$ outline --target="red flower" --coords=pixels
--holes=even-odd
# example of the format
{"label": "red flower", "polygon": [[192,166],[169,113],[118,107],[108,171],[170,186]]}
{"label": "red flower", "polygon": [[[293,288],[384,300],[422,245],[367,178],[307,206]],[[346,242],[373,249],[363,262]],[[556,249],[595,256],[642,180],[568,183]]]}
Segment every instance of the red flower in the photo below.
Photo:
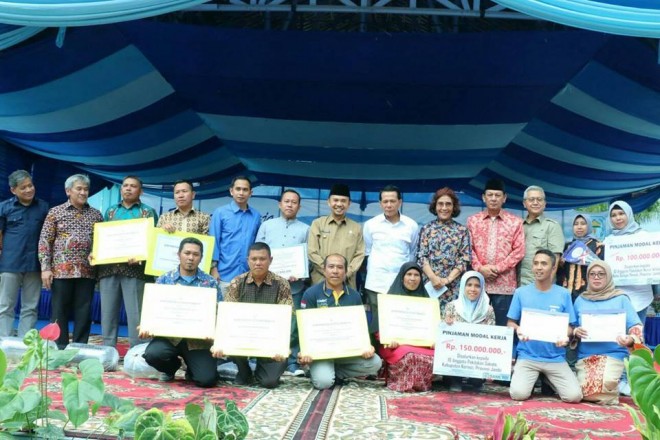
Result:
{"label": "red flower", "polygon": [[56,323],[50,323],[41,329],[39,333],[42,338],[46,340],[55,341],[59,338],[60,334],[60,326]]}

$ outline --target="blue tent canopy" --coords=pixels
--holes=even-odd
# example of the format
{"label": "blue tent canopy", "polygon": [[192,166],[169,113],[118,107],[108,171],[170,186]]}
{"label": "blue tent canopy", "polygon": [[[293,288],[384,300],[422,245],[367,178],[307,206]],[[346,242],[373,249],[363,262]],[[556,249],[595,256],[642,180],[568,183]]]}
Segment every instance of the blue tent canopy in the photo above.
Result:
{"label": "blue tent canopy", "polygon": [[0,139],[49,186],[60,188],[63,181],[50,164],[73,166],[114,183],[129,173],[139,175],[154,192],[182,177],[200,182],[198,197],[211,198],[224,195],[231,177],[246,173],[266,185],[324,188],[341,179],[355,191],[376,191],[388,182],[398,184],[405,192],[429,193],[446,184],[476,199],[490,176],[504,178],[511,198],[519,200],[526,185],[539,184],[546,189],[549,207],[560,209],[643,194],[645,207],[660,196],[660,71],[654,49],[642,40],[583,31],[509,32],[478,34],[391,34],[237,30],[141,21],[70,29],[61,49],[46,35],[0,53]]}
{"label": "blue tent canopy", "polygon": [[660,2],[652,0],[510,0],[493,0],[501,5],[540,19],[551,21],[579,28],[622,35],[655,38],[660,38]]}

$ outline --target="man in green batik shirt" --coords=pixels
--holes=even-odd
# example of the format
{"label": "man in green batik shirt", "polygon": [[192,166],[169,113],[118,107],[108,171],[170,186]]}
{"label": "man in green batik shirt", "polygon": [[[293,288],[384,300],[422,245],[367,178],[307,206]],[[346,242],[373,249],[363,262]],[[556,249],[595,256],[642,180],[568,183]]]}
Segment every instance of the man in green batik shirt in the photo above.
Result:
{"label": "man in green batik shirt", "polygon": [[[118,333],[120,310],[123,297],[127,318],[129,342],[131,347],[136,345],[140,342],[137,328],[139,324],[145,282],[154,279],[144,273],[144,265],[142,261],[131,260],[127,263],[111,264],[100,265],[98,270],[101,301],[101,320],[103,344],[107,346],[116,346]],[[142,182],[137,176],[128,176],[123,179],[121,189],[122,200],[118,203],[109,207],[105,212],[104,221],[114,221],[144,218],[152,218],[155,226],[158,216],[154,209],[139,200],[142,193]]]}

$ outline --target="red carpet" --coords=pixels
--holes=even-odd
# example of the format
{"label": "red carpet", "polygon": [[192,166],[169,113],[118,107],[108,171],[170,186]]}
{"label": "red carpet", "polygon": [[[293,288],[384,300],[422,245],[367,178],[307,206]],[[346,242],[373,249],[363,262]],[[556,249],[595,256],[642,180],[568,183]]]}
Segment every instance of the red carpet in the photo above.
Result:
{"label": "red carpet", "polygon": [[[510,399],[505,388],[497,386],[488,386],[488,393],[463,393],[437,392],[422,396],[412,396],[390,397],[386,399],[386,408],[389,419],[409,420],[424,424],[433,424],[444,425],[463,435],[484,435],[492,432],[492,425],[500,409],[512,415],[521,412],[539,428],[537,438],[552,439],[582,439],[588,434],[591,439],[640,439],[639,434],[635,431],[629,413],[621,406],[602,406],[584,403],[578,404],[566,404],[555,398],[536,396],[526,402],[515,402]],[[625,403],[632,404],[632,400],[626,398]]]}
{"label": "red carpet", "polygon": [[[162,383],[152,379],[131,379],[121,372],[105,374],[106,389],[117,396],[130,399],[143,408],[155,407],[175,412],[175,416],[182,416],[186,403],[202,403],[205,397],[215,403],[224,403],[225,398],[234,400],[247,417],[250,425],[249,439],[283,439],[292,440],[337,439],[365,440],[372,439],[481,439],[490,434],[498,411],[503,407],[507,413],[521,412],[539,428],[537,439],[584,439],[587,434],[593,439],[640,439],[632,425],[632,420],[623,406],[606,407],[589,404],[565,404],[555,398],[535,396],[527,402],[513,402],[504,387],[488,384],[483,393],[453,393],[446,391],[406,394],[389,391],[381,381],[351,381],[345,385],[331,390],[319,391],[312,389],[308,379],[286,377],[276,390],[267,390],[257,387],[238,387],[225,383],[213,389],[200,389],[183,380],[181,371],[174,383]],[[74,434],[83,437],[103,425],[100,416],[90,421]],[[57,388],[53,380],[49,384],[55,406],[60,406]],[[49,377],[60,377],[56,372]]]}
{"label": "red carpet", "polygon": [[170,383],[164,383],[151,379],[132,379],[127,377],[122,373],[108,373],[104,379],[107,391],[119,397],[132,400],[136,406],[147,408],[154,407],[167,411],[183,411],[187,403],[194,403],[201,404],[206,397],[213,403],[223,403],[227,399],[235,401],[238,407],[243,409],[254,400],[268,391],[257,388],[220,386],[211,390],[195,387],[189,382],[180,379]]}

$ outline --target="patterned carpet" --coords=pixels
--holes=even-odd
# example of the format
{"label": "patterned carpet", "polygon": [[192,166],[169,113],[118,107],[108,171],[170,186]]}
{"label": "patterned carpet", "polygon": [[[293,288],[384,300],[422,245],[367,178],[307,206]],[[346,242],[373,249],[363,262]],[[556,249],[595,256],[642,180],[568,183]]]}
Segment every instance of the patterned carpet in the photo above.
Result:
{"label": "patterned carpet", "polygon": [[[120,371],[105,373],[104,380],[108,391],[120,397],[132,399],[136,405],[144,408],[155,407],[174,412],[175,417],[182,416],[186,403],[202,403],[205,397],[215,403],[223,403],[227,399],[234,400],[247,417],[250,425],[249,440],[297,440],[348,439],[352,440],[411,439],[481,439],[492,432],[493,423],[500,408],[512,414],[520,411],[539,428],[537,439],[584,439],[587,434],[593,439],[639,439],[628,413],[622,405],[606,407],[583,403],[575,405],[563,403],[557,399],[535,395],[527,402],[515,402],[510,399],[506,388],[493,384],[486,384],[482,393],[467,392],[457,393],[444,390],[422,393],[406,394],[389,391],[382,381],[354,380],[330,390],[315,391],[307,378],[284,377],[276,390],[267,390],[257,387],[234,386],[231,382],[221,382],[217,388],[200,390],[184,380],[182,371],[178,372],[177,379],[171,383],[162,383],[154,379],[134,379]],[[99,434],[104,432],[101,413],[70,435],[88,437],[90,433]],[[50,380],[49,387],[55,406],[60,406],[58,382]],[[632,404],[631,399],[623,399],[622,403]]]}
{"label": "patterned carpet", "polygon": [[[180,371],[174,383],[161,383],[154,379],[133,379],[120,372],[106,373],[105,381],[107,390],[118,396],[132,399],[136,405],[146,408],[155,407],[174,412],[176,416],[182,416],[186,403],[201,403],[205,397],[216,403],[223,403],[225,399],[233,399],[247,416],[250,426],[249,439],[259,440],[282,439],[290,440],[335,439],[367,440],[402,439],[482,439],[491,432],[496,415],[501,408],[512,414],[520,411],[539,428],[537,439],[584,439],[587,434],[593,439],[640,439],[632,425],[632,420],[623,406],[604,407],[585,403],[575,405],[565,404],[554,398],[536,396],[527,402],[514,402],[509,398],[505,388],[488,383],[482,393],[438,391],[412,394],[405,394],[389,391],[381,381],[368,381],[356,380],[330,390],[318,391],[313,389],[306,378],[285,377],[276,390],[267,390],[257,387],[234,386],[230,383],[222,383],[215,389],[199,389],[184,380]],[[91,432],[102,433],[101,414],[70,435],[85,437]]]}

